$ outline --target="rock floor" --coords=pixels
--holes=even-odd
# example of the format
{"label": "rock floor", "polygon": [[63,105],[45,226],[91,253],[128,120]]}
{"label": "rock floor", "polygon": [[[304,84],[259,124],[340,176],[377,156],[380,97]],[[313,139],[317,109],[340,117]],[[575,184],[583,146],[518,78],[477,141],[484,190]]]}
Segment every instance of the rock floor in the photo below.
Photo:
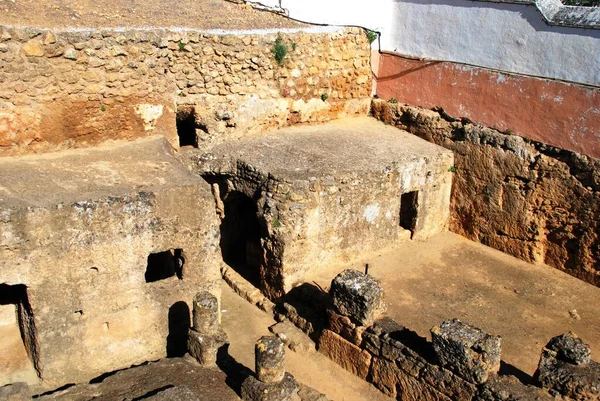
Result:
{"label": "rock floor", "polygon": [[381,281],[386,294],[388,314],[401,324],[430,340],[429,329],[447,319],[458,318],[503,338],[502,359],[511,366],[505,366],[508,372],[519,374],[525,380],[534,373],[538,363],[541,349],[552,337],[572,330],[591,346],[592,358],[600,361],[600,289],[546,265],[532,265],[452,233],[443,233],[423,242],[409,241],[400,244],[398,248],[363,257],[361,261],[345,266],[332,266],[323,268],[305,281],[315,281],[327,291],[333,278],[346,267],[364,271],[365,263],[369,263],[369,273]]}

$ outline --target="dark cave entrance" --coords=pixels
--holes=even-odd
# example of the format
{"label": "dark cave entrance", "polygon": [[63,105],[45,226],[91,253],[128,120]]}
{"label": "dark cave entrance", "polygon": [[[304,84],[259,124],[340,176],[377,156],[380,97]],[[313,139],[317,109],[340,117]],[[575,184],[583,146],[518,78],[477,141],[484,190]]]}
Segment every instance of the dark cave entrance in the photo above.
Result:
{"label": "dark cave entrance", "polygon": [[223,260],[243,277],[256,287],[261,288],[260,268],[264,263],[264,256],[261,241],[263,230],[258,215],[258,209],[256,204],[250,197],[239,191],[232,191],[226,195],[224,202],[225,216],[221,224],[221,240],[220,244]]}
{"label": "dark cave entrance", "polygon": [[418,205],[418,191],[411,191],[413,192],[408,192],[401,195],[400,208],[400,225],[403,229],[411,231],[411,239],[413,236],[415,231],[417,219]]}
{"label": "dark cave entrance", "polygon": [[177,109],[176,118],[177,133],[179,140],[179,144],[181,147],[186,146],[192,146],[198,149],[198,138],[196,130],[197,127],[195,115],[195,111],[193,107],[182,107]]}

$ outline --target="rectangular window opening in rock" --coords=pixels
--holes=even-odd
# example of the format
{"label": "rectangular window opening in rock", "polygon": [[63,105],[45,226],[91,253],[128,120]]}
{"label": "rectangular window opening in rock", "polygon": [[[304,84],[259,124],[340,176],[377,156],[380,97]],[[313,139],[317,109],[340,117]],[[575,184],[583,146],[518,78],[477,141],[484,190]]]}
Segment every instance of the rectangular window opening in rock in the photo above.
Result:
{"label": "rectangular window opening in rock", "polygon": [[180,279],[183,279],[183,270],[185,262],[184,251],[179,248],[174,249],[170,249],[166,251],[150,254],[147,259],[147,266],[145,274],[145,278],[146,282],[154,282],[176,276]]}
{"label": "rectangular window opening in rock", "polygon": [[411,191],[401,195],[400,210],[400,227],[411,232],[411,240],[414,235],[416,224],[417,219],[418,203],[418,191]]}
{"label": "rectangular window opening in rock", "polygon": [[264,254],[261,241],[263,237],[263,228],[259,219],[257,203],[244,193],[237,191],[231,191],[224,197],[224,217],[221,224],[221,251],[224,262],[235,270],[245,279],[256,287],[261,288],[260,268],[264,263]]}
{"label": "rectangular window opening in rock", "polygon": [[37,382],[39,375],[36,335],[32,312],[27,295],[27,286],[20,284],[14,285],[0,284],[0,336],[3,340],[0,346],[0,386],[10,383],[19,381],[31,383]]}
{"label": "rectangular window opening in rock", "polygon": [[203,127],[198,127],[195,114],[195,109],[190,106],[182,106],[177,109],[176,118],[176,125],[179,142],[180,147],[190,146],[198,148],[198,140],[197,129]]}

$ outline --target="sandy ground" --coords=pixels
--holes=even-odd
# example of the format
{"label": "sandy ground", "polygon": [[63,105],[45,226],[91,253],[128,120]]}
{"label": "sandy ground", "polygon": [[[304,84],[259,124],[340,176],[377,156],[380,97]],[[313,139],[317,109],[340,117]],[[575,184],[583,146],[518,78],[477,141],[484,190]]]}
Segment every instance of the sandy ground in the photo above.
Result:
{"label": "sandy ground", "polygon": [[182,27],[202,29],[251,29],[299,27],[303,25],[269,12],[259,11],[245,5],[240,5],[220,0],[179,0],[175,2],[139,0],[0,0],[0,25],[31,26],[47,28],[87,27]]}
{"label": "sandy ground", "polygon": [[[332,401],[389,401],[390,399],[371,385],[345,370],[321,354],[314,352],[296,353],[288,349],[286,355],[286,363],[287,371],[293,374],[298,381],[323,393]],[[223,283],[222,296],[222,325],[228,335],[230,341],[229,354],[239,363],[254,370],[254,344],[262,335],[273,335],[268,331],[268,327],[276,323],[271,316],[261,311],[237,295],[227,285]]]}
{"label": "sandy ground", "polygon": [[[396,249],[365,257],[361,262],[346,266],[364,271],[365,262],[369,264],[369,273],[382,281],[386,296],[389,315],[406,327],[430,339],[429,329],[447,319],[457,318],[475,325],[491,333],[503,336],[502,360],[531,376],[536,369],[542,347],[554,336],[572,330],[591,346],[593,359],[600,360],[600,289],[545,265],[532,265],[454,234],[445,233],[423,242],[410,241],[403,243]],[[307,281],[314,280],[327,290],[331,281],[344,267],[324,268]]]}

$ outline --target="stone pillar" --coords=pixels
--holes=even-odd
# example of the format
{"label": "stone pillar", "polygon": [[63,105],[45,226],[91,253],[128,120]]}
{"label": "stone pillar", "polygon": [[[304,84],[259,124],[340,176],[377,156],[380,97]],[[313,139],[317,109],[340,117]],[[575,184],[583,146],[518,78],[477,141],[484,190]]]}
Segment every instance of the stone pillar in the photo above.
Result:
{"label": "stone pillar", "polygon": [[193,299],[193,329],[198,332],[213,332],[219,329],[219,307],[217,298],[213,295],[206,291],[200,291]]}
{"label": "stone pillar", "polygon": [[283,379],[285,372],[285,345],[278,337],[270,336],[264,336],[259,339],[255,345],[255,370],[258,380],[264,383],[278,383]]}
{"label": "stone pillar", "polygon": [[456,319],[446,321],[439,326],[435,326],[431,330],[433,346],[441,365],[468,381],[477,384],[486,382],[490,375],[497,373],[500,367],[501,345],[501,337],[489,335],[485,331]]}
{"label": "stone pillar", "polygon": [[298,399],[299,386],[297,382],[291,374],[285,372],[285,346],[279,338],[274,336],[264,336],[259,339],[255,345],[255,362],[256,376],[250,376],[242,382],[241,391],[242,399],[246,401],[293,401]]}
{"label": "stone pillar", "polygon": [[218,351],[229,342],[226,334],[219,324],[219,309],[217,297],[205,291],[200,291],[193,299],[193,325],[188,334],[188,353],[204,366],[212,366],[216,365]]}

